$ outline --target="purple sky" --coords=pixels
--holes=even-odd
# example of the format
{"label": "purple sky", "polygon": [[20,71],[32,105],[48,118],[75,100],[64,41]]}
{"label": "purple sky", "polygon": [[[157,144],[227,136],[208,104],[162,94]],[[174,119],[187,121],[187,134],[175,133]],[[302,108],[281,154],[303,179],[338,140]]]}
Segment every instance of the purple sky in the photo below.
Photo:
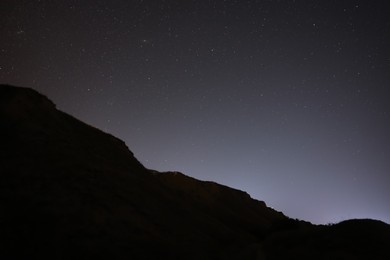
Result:
{"label": "purple sky", "polygon": [[376,218],[390,223],[390,156],[389,151],[390,113],[390,3],[386,1],[247,1],[185,0],[103,1],[95,0],[33,1],[5,0],[0,5],[0,82],[34,88],[52,99],[60,109],[123,140],[146,167],[162,171],[176,170],[199,179],[213,181],[246,191],[254,198],[265,201],[268,205],[292,217],[319,223],[337,222],[349,218]]}

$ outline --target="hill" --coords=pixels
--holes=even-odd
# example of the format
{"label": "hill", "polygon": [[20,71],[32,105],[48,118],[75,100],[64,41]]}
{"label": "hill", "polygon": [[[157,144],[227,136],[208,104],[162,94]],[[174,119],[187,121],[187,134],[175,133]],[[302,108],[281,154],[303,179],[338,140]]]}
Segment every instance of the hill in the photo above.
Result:
{"label": "hill", "polygon": [[0,84],[0,200],[2,208],[0,212],[0,259],[7,259],[166,259],[284,259],[292,256],[307,259],[321,255],[325,257],[342,256],[358,258],[362,256],[369,257],[390,256],[387,252],[390,231],[387,224],[374,221],[356,221],[341,223],[334,226],[314,226],[307,222],[290,219],[280,212],[268,207],[265,202],[252,199],[247,193],[212,182],[200,181],[178,172],[159,172],[145,168],[134,156],[123,141],[84,123],[61,111],[48,98],[31,89]]}

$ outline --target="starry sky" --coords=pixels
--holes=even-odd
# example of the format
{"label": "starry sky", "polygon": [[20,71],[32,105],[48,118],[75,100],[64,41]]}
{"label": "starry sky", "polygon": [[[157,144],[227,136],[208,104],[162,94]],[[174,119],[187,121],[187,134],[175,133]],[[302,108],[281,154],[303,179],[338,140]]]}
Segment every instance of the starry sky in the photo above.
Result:
{"label": "starry sky", "polygon": [[332,223],[351,218],[376,218],[390,223],[390,139],[390,89],[390,1],[352,1],[329,0],[325,1],[215,0],[62,0],[3,0],[0,4],[0,83],[34,88],[54,101],[58,108],[90,124],[122,139],[146,167],[161,171],[176,170],[199,179],[213,181],[242,190],[291,217],[318,223]]}

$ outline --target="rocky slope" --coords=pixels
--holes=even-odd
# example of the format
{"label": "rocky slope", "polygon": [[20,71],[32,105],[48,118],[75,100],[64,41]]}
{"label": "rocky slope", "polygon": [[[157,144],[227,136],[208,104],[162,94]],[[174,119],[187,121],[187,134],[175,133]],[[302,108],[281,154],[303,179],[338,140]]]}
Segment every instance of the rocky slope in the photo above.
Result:
{"label": "rocky slope", "polygon": [[379,257],[386,254],[390,239],[389,225],[375,222],[353,223],[354,228],[367,231],[359,241],[345,244],[345,241],[355,241],[348,224],[340,224],[333,227],[314,226],[306,222],[293,220],[270,208],[263,202],[252,199],[244,192],[211,182],[200,181],[176,172],[162,173],[147,169],[138,161],[122,141],[82,122],[56,109],[55,105],[44,96],[31,89],[0,85],[0,240],[0,259],[159,259],[163,258],[178,259],[284,259],[290,256],[311,259],[313,255],[330,257],[337,256],[358,257],[365,254],[358,250],[366,242],[365,237],[374,237],[375,243],[368,243],[367,252]]}

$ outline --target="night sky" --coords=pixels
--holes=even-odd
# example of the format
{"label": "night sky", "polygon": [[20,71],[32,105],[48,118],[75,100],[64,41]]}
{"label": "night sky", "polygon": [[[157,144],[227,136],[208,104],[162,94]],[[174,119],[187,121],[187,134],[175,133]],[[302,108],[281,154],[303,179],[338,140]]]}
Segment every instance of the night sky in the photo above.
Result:
{"label": "night sky", "polygon": [[351,218],[376,218],[390,223],[390,89],[390,1],[300,1],[146,0],[110,1],[88,0],[38,1],[2,0],[0,4],[0,83],[34,88],[54,101],[58,108],[94,126],[122,139],[146,167],[161,171],[176,170],[199,179],[213,181],[246,191],[253,197],[290,216],[318,223],[332,223]]}

